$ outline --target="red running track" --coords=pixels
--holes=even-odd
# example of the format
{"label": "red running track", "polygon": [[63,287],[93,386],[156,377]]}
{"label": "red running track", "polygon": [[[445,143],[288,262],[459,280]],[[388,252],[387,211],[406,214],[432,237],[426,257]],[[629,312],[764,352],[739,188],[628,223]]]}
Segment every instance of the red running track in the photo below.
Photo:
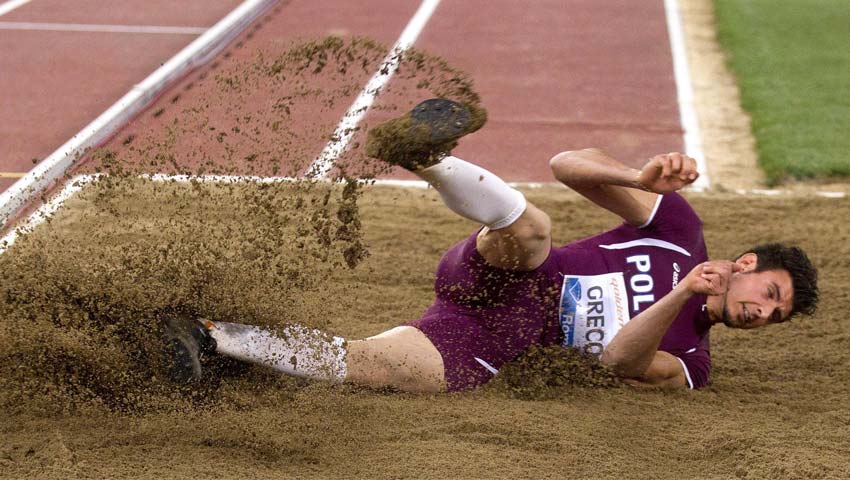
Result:
{"label": "red running track", "polygon": [[[0,77],[0,172],[25,173],[87,125],[139,82],[196,38],[197,34],[102,33],[61,30],[56,31],[7,29],[0,30]],[[19,26],[22,22],[35,23],[103,25],[211,27],[239,4],[241,0],[201,0],[182,2],[167,0],[144,0],[145,10],[138,9],[139,2],[124,0],[34,0],[0,17],[0,22]],[[0,192],[9,187],[16,179],[0,178]]]}
{"label": "red running track", "polygon": [[[471,73],[491,115],[486,127],[463,141],[456,154],[493,170],[509,181],[532,182],[551,181],[547,160],[558,151],[591,146],[601,147],[635,166],[654,153],[683,149],[671,56],[662,0],[645,1],[543,0],[532,2],[469,0],[443,0],[415,45],[442,56],[452,64]],[[0,172],[27,171],[33,163],[53,151],[162,63],[195,38],[190,35],[78,33],[73,32],[4,31],[0,37],[0,61],[4,66],[0,82],[4,95],[0,125]],[[421,2],[392,0],[295,0],[282,2],[240,37],[213,63],[222,66],[270,43],[329,35],[366,35],[392,45]],[[182,26],[210,26],[240,3],[236,0],[194,0],[181,2],[179,7],[167,1],[146,2],[142,13],[130,1],[79,0],[71,10],[63,0],[36,0],[0,18],[2,22],[45,22]],[[159,101],[115,136],[115,142],[142,128],[154,128],[170,116],[153,117],[152,112],[168,108],[175,93],[165,93]],[[182,92],[210,67],[194,73],[170,90]],[[348,105],[342,102],[329,115],[342,115]],[[12,180],[0,178],[0,189],[8,188]]]}

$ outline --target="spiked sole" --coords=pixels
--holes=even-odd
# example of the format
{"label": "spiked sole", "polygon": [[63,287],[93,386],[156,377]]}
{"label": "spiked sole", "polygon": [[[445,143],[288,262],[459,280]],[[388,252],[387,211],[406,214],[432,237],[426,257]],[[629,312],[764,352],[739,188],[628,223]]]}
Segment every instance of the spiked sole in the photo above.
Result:
{"label": "spiked sole", "polygon": [[447,99],[436,98],[423,101],[411,111],[412,125],[414,129],[424,126],[428,129],[428,137],[429,143],[435,146],[458,139],[467,133],[471,120],[471,114],[468,109],[461,104]]}
{"label": "spiked sole", "polygon": [[202,374],[201,355],[215,351],[215,342],[207,333],[203,331],[204,327],[196,320],[188,316],[178,314],[166,317],[164,336],[166,344],[166,354],[170,363],[167,368],[168,376],[176,383],[185,384],[200,381]]}
{"label": "spiked sole", "polygon": [[455,147],[458,139],[480,128],[483,124],[482,119],[476,120],[467,107],[455,101],[439,98],[424,100],[405,115],[385,122],[370,130],[367,137],[366,148],[367,155],[410,170],[420,169],[437,163]]}

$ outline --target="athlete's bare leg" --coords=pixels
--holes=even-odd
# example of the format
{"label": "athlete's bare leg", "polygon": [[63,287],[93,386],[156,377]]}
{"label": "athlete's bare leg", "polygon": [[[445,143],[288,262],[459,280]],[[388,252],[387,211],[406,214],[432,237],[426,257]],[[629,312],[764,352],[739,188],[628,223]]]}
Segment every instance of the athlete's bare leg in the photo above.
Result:
{"label": "athlete's bare leg", "polygon": [[289,375],[335,383],[348,382],[374,387],[391,387],[410,392],[438,392],[446,389],[442,356],[427,337],[415,327],[401,326],[369,338],[346,342],[342,337],[333,337],[317,330],[297,325],[290,325],[274,331],[255,326],[226,322],[213,322],[194,318],[186,314],[179,313],[168,316],[166,333],[167,351],[174,361],[168,373],[179,384],[202,380],[202,357],[213,354],[222,355],[270,368]]}
{"label": "athlete's bare leg", "polygon": [[361,340],[348,342],[348,371],[345,381],[375,387],[393,387],[403,391],[418,392],[436,392],[445,391],[446,387],[443,361],[441,355],[428,338],[418,329],[408,326],[400,326],[372,337]]}

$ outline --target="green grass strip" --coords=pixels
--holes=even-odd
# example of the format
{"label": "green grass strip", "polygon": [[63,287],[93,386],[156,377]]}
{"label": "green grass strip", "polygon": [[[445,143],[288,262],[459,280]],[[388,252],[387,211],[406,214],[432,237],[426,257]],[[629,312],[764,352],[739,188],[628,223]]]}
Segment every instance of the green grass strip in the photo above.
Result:
{"label": "green grass strip", "polygon": [[730,55],[731,65],[739,81],[743,106],[752,116],[752,126],[756,139],[760,162],[771,185],[790,178],[803,179],[850,176],[850,2],[843,0],[715,0],[719,41]]}

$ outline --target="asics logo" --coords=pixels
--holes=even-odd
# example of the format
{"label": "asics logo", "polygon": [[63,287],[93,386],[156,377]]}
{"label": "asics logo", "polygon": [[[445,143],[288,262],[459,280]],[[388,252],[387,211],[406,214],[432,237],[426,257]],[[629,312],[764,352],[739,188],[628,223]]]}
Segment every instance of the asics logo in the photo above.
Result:
{"label": "asics logo", "polygon": [[673,264],[673,271],[672,288],[676,288],[678,284],[679,280],[680,266],[675,261]]}

